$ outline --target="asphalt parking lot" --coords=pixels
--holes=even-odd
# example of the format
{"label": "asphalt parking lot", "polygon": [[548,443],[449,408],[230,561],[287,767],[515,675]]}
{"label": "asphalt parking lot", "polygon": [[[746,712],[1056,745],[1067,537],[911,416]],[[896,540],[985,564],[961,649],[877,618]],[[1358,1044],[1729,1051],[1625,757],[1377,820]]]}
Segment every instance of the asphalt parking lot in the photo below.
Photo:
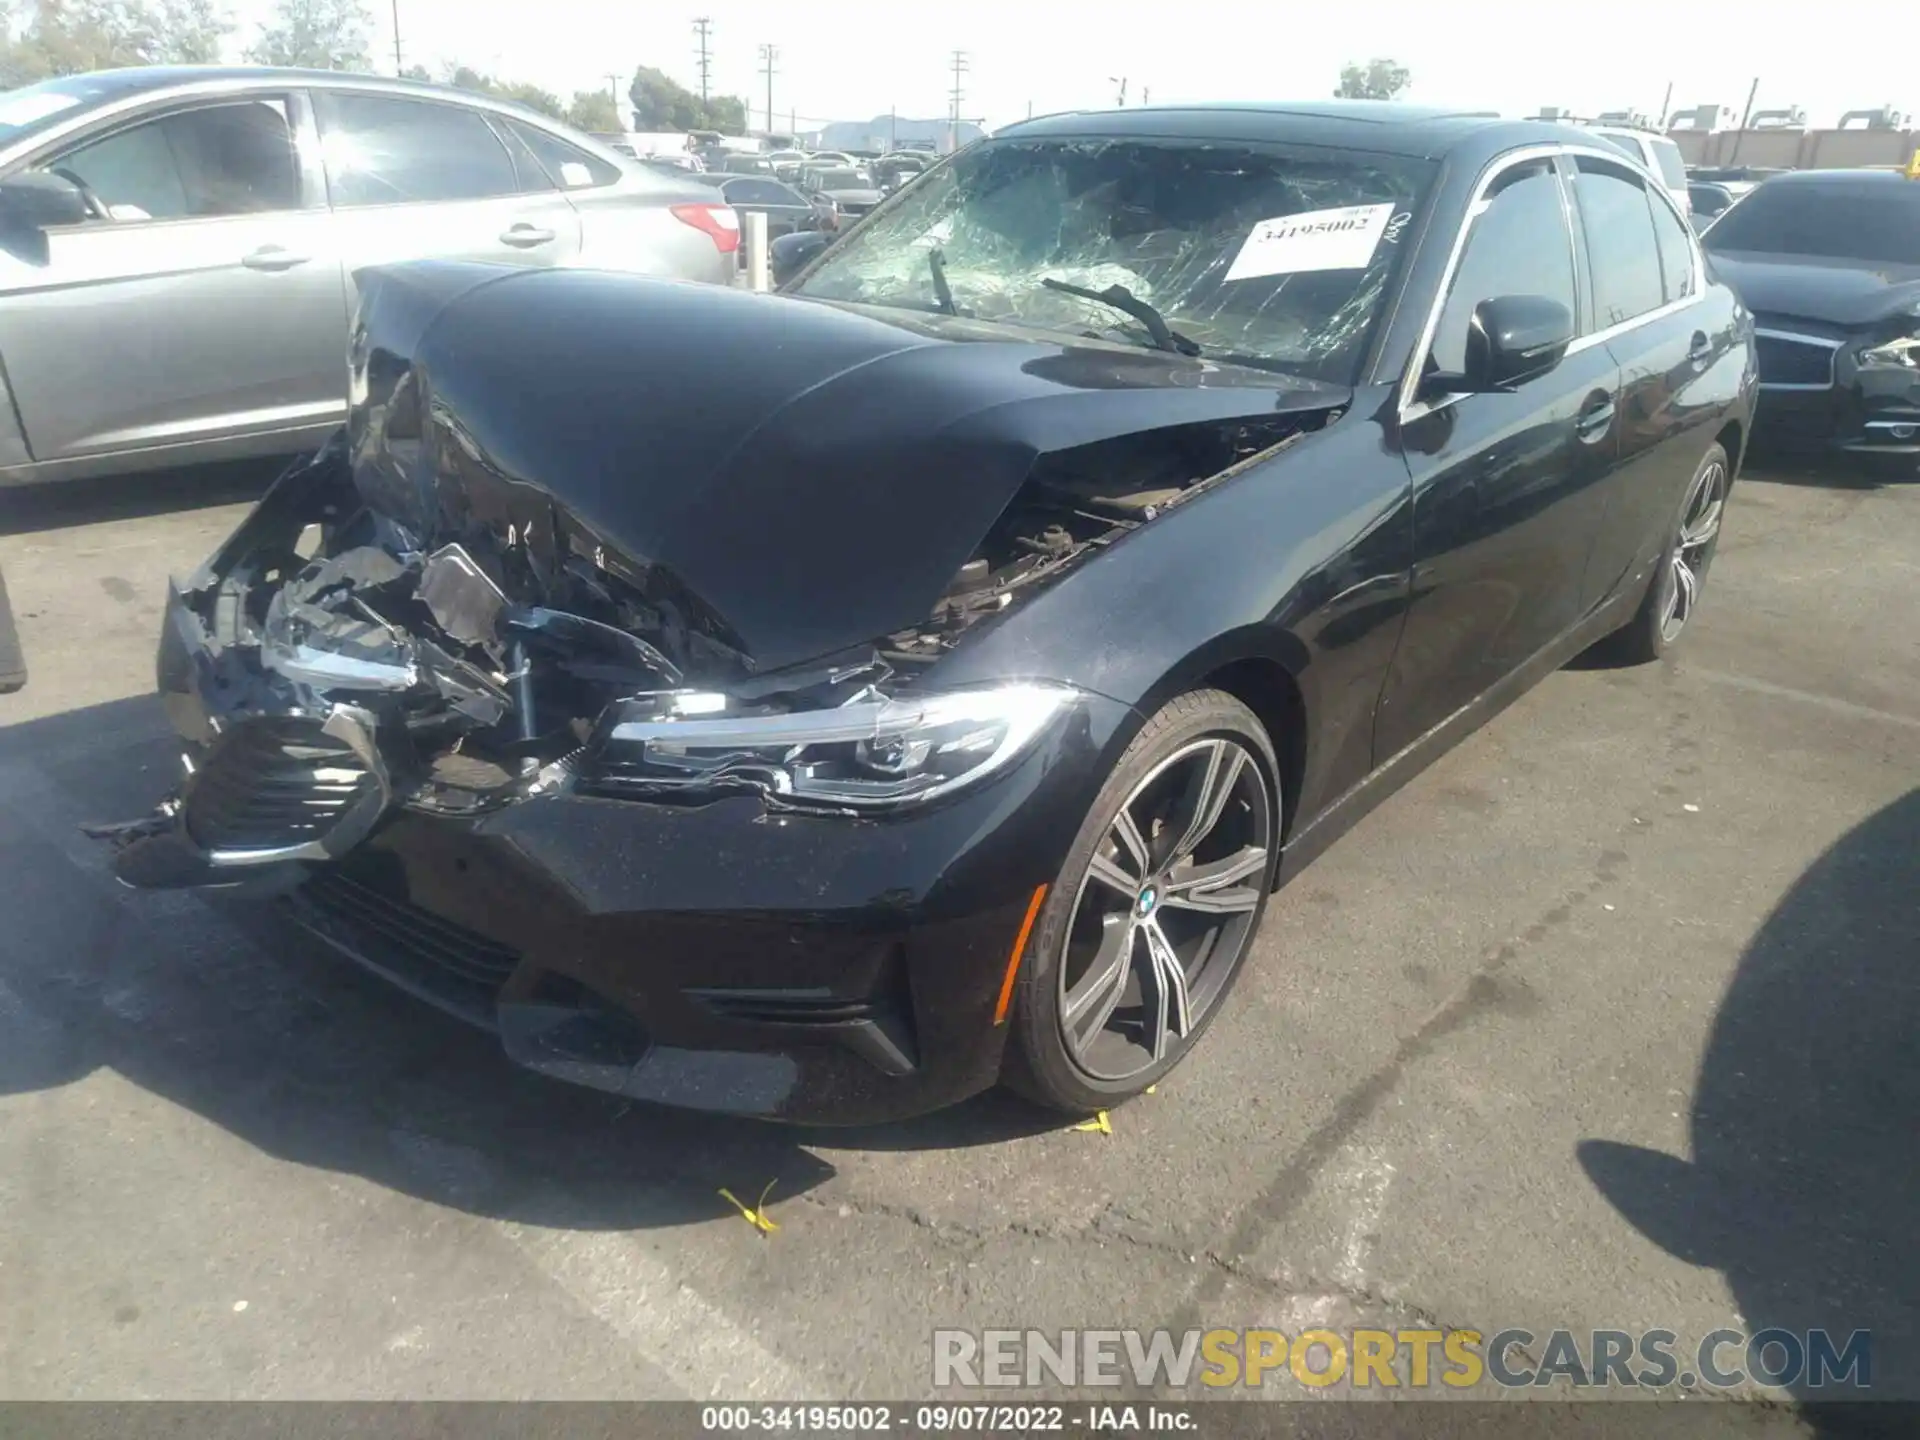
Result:
{"label": "asphalt parking lot", "polygon": [[[140,814],[164,791],[176,762],[149,689],[164,577],[195,564],[242,514],[245,478],[197,476],[0,500],[0,554],[33,677],[0,703],[0,1348],[0,1398],[898,1397],[927,1392],[932,1328],[1436,1324],[1495,1329],[1872,1329],[1875,1391],[1920,1397],[1920,485],[1876,487],[1840,475],[1761,470],[1738,486],[1702,612],[1673,662],[1635,671],[1572,668],[1551,678],[1369,818],[1279,898],[1235,1000],[1191,1064],[1092,1134],[993,1096],[915,1124],[858,1132],[803,1131],[634,1108],[515,1071],[493,1047],[245,907],[118,890],[81,822]],[[771,1181],[772,1236],[756,1233],[716,1191],[752,1202]],[[1754,1409],[1738,1424],[1788,1434],[1802,1423],[1782,1409]]]}

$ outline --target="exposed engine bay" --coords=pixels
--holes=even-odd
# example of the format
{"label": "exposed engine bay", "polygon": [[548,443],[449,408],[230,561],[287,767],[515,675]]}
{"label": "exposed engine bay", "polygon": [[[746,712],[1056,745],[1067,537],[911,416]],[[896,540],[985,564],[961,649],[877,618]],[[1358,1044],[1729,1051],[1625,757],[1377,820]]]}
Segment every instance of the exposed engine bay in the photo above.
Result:
{"label": "exposed engine bay", "polygon": [[[1041,458],[1007,510],[964,564],[923,624],[819,661],[761,674],[724,625],[657,568],[640,565],[600,541],[550,501],[462,515],[458,539],[429,541],[367,502],[340,439],[286,478],[180,598],[200,621],[238,719],[247,713],[320,715],[342,701],[371,718],[394,802],[442,813],[469,813],[575,781],[573,764],[617,706],[624,715],[763,714],[826,708],[901,692],[966,634],[1238,467],[1290,443],[1326,417],[1311,415],[1264,421],[1198,424],[1099,442]],[[609,787],[620,793],[685,791],[685,781],[653,783],[633,774]]]}
{"label": "exposed engine bay", "polygon": [[1027,482],[975,553],[963,564],[927,623],[885,638],[879,658],[908,676],[939,658],[972,627],[1004,611],[1032,591],[1254,459],[1265,458],[1326,421],[1323,415],[1278,420],[1194,425],[1107,440],[1040,458]]}

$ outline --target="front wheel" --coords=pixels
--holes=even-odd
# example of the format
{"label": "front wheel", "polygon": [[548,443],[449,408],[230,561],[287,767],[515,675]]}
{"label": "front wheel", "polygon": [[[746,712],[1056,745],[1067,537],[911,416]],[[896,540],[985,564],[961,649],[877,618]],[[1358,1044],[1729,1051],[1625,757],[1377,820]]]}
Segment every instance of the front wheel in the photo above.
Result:
{"label": "front wheel", "polygon": [[1145,1090],[1184,1058],[1217,1013],[1259,928],[1277,864],[1281,814],[1274,747],[1260,722],[1244,704],[1221,691],[1198,690],[1179,696],[1152,717],[1122,755],[1087,818],[1042,909],[1018,984],[1007,1083],[1041,1104],[1079,1114],[1109,1108]]}
{"label": "front wheel", "polygon": [[1715,442],[1706,452],[1689,484],[1675,527],[1670,535],[1641,604],[1633,619],[1598,646],[1604,659],[1623,665],[1646,663],[1660,658],[1676,643],[1696,612],[1717,545],[1732,474],[1725,449]]}

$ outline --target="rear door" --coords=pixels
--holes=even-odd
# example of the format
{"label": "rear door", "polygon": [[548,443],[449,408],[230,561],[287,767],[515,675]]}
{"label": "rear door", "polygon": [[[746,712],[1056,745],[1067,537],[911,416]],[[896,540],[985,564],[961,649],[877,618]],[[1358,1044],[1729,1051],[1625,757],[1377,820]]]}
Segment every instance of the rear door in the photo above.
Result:
{"label": "rear door", "polygon": [[[1375,763],[1388,758],[1500,683],[1578,622],[1586,561],[1616,452],[1617,366],[1602,343],[1572,347],[1557,368],[1508,392],[1442,396],[1416,402],[1403,413],[1399,436],[1412,476],[1415,541],[1413,598],[1382,697],[1375,730]],[[1507,295],[1541,296],[1561,302],[1578,321],[1581,313],[1575,258],[1563,184],[1550,155],[1514,160],[1490,178],[1470,215],[1466,240],[1439,315],[1424,369],[1454,374],[1464,369],[1468,331],[1478,302]]]}
{"label": "rear door", "polygon": [[520,162],[481,110],[456,103],[339,89],[314,91],[328,185],[349,277],[362,267],[413,259],[464,259],[538,266],[565,265],[580,249],[580,219],[563,194],[539,168]]}
{"label": "rear door", "polygon": [[1594,331],[1621,369],[1619,424],[1620,466],[1608,484],[1583,589],[1588,607],[1604,601],[1633,570],[1668,522],[1708,441],[1692,432],[1708,409],[1690,402],[1690,385],[1730,351],[1734,339],[1727,326],[1710,327],[1701,304],[1702,275],[1693,240],[1661,189],[1630,167],[1591,156],[1570,156],[1575,207],[1590,286]]}
{"label": "rear door", "polygon": [[0,346],[33,457],[43,461],[197,441],[288,433],[334,422],[344,412],[346,326],[340,261],[316,170],[302,160],[303,96],[275,91],[166,105],[132,115],[30,161],[86,183],[112,216],[45,231],[40,253],[0,252]]}

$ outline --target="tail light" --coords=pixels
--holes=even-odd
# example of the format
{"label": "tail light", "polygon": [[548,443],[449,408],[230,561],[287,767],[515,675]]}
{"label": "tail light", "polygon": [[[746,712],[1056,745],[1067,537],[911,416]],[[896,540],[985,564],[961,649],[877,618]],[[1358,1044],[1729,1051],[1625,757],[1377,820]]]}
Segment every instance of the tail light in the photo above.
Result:
{"label": "tail light", "polygon": [[733,254],[739,250],[740,241],[739,222],[736,212],[726,204],[678,204],[669,208],[677,220],[707,234],[721,254]]}

